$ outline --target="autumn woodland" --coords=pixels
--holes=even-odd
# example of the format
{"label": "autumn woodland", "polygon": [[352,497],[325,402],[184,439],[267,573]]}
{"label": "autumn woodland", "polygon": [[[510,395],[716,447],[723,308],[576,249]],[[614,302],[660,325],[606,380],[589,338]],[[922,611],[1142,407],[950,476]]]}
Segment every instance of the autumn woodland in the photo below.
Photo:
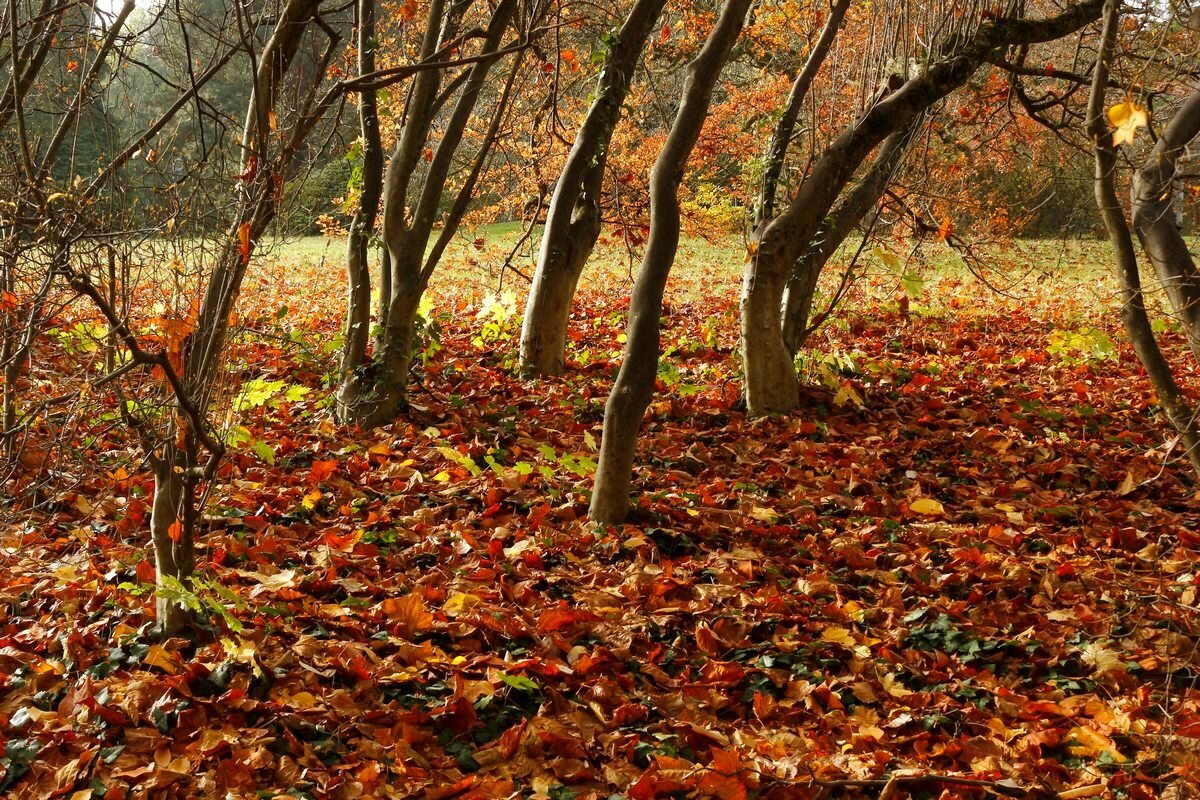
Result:
{"label": "autumn woodland", "polygon": [[1182,0],[4,0],[0,11],[0,798],[81,800],[450,798],[870,800],[1182,800],[1200,797],[1200,280],[1193,252],[1200,219],[1200,5]]}

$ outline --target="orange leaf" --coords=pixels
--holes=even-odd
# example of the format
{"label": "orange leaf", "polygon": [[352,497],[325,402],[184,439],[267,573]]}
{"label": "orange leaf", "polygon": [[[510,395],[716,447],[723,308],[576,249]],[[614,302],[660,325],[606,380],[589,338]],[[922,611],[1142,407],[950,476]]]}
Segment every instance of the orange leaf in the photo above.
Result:
{"label": "orange leaf", "polygon": [[741,767],[737,754],[724,750],[714,749],[712,752],[713,758],[709,771],[705,773],[698,787],[701,792],[721,800],[745,800],[747,796],[747,787],[740,777]]}
{"label": "orange leaf", "polygon": [[433,626],[433,616],[426,608],[421,597],[415,594],[410,594],[399,598],[388,598],[381,603],[379,608],[389,621],[393,622],[399,632],[409,638],[425,631],[431,630]]}
{"label": "orange leaf", "polygon": [[240,246],[240,252],[243,264],[247,264],[250,258],[251,246],[251,231],[249,223],[242,223],[238,230],[238,234]]}
{"label": "orange leaf", "polygon": [[182,537],[183,529],[181,520],[176,520],[169,526],[168,533],[172,541],[178,543]]}
{"label": "orange leaf", "polygon": [[314,483],[319,483],[326,480],[336,471],[337,463],[336,458],[331,460],[313,461],[310,471],[310,480]]}
{"label": "orange leaf", "polygon": [[954,233],[954,228],[951,221],[947,216],[941,223],[938,230],[938,237],[940,241],[945,241]]}
{"label": "orange leaf", "polygon": [[597,615],[590,611],[582,609],[558,608],[544,611],[538,619],[538,630],[546,633],[559,631],[582,622],[592,622],[600,619]]}

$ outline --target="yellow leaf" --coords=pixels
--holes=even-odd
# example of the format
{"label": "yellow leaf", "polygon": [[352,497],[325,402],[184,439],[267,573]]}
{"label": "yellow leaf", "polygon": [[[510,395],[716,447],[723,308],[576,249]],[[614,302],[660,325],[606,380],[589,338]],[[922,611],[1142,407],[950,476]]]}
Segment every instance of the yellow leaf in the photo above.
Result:
{"label": "yellow leaf", "polygon": [[779,514],[773,510],[768,508],[756,506],[752,508],[749,514],[753,519],[769,524],[775,524],[780,518]]}
{"label": "yellow leaf", "polygon": [[1116,746],[1111,739],[1090,728],[1082,726],[1076,726],[1070,730],[1067,738],[1068,744],[1068,752],[1073,755],[1099,758],[1106,754],[1114,761],[1118,763],[1126,762],[1127,758],[1117,750]]}
{"label": "yellow leaf", "polygon": [[848,382],[843,381],[833,399],[834,404],[840,407],[852,403],[859,408],[865,408],[865,404],[861,396],[855,388]]}
{"label": "yellow leaf", "polygon": [[156,667],[171,675],[175,675],[178,671],[178,666],[171,654],[159,645],[151,645],[148,649],[143,661],[146,665]]}
{"label": "yellow leaf", "polygon": [[939,501],[929,498],[919,498],[910,504],[910,510],[917,514],[928,515],[940,515],[944,513],[944,507]]}
{"label": "yellow leaf", "polygon": [[303,709],[307,709],[316,706],[318,701],[314,695],[306,691],[301,691],[287,698],[288,705],[294,708]]}
{"label": "yellow leaf", "polygon": [[310,511],[314,510],[317,505],[321,500],[323,496],[322,492],[318,488],[303,496],[302,503],[303,508]]}
{"label": "yellow leaf", "polygon": [[851,631],[845,628],[839,627],[831,627],[825,629],[821,635],[822,641],[842,645],[852,649],[857,643]]}
{"label": "yellow leaf", "polygon": [[468,593],[455,593],[449,597],[443,606],[443,612],[452,617],[456,617],[465,613],[482,602],[482,598],[476,595]]}
{"label": "yellow leaf", "polygon": [[1107,112],[1108,123],[1114,128],[1113,139],[1113,146],[1117,147],[1126,143],[1133,144],[1138,127],[1148,127],[1150,119],[1148,109],[1140,105],[1132,99],[1128,99],[1124,102],[1113,106]]}

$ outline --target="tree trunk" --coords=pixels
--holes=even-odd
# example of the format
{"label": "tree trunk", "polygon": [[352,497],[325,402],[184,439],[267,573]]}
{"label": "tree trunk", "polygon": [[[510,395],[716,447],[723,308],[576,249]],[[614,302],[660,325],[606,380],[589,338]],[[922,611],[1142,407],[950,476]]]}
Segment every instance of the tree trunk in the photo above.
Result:
{"label": "tree trunk", "polygon": [[[437,263],[460,225],[484,164],[499,133],[520,63],[517,59],[492,116],[491,123],[448,212],[441,215],[442,229],[436,241],[429,246],[464,133],[473,115],[505,33],[517,9],[517,0],[501,0],[492,13],[479,59],[469,69],[441,137],[426,168],[410,218],[407,212],[411,187],[437,111],[441,72],[435,69],[419,74],[414,83],[403,128],[383,180],[383,236],[387,251],[383,266],[389,271],[383,282],[390,295],[380,305],[386,309],[373,361],[360,354],[358,363],[342,368],[345,378],[338,394],[339,416],[346,422],[369,428],[387,424],[405,410],[419,305]],[[444,2],[433,0],[422,48],[422,60],[431,60],[447,30],[465,6],[455,2],[443,16]]]}
{"label": "tree trunk", "polygon": [[[196,517],[196,486],[212,478],[224,450],[213,434],[206,418],[219,382],[233,312],[255,244],[276,214],[276,187],[271,174],[287,175],[291,158],[315,120],[293,129],[293,138],[277,149],[274,161],[268,162],[271,106],[319,5],[319,0],[287,0],[261,53],[247,109],[241,142],[242,154],[241,171],[252,176],[243,185],[227,240],[205,288],[181,373],[173,384],[173,415],[163,456],[153,458],[156,483],[151,518],[152,543],[161,590],[165,580],[174,580],[187,590],[194,567],[194,525]],[[190,613],[166,591],[155,594],[159,629],[166,635],[180,632],[190,623]],[[110,318],[122,326],[127,343],[137,343],[124,321]],[[211,453],[206,465],[200,463],[199,444]],[[262,158],[262,169],[251,169],[250,158]],[[86,290],[85,281],[78,281],[78,287]]]}
{"label": "tree trunk", "polygon": [[339,389],[338,399],[340,416],[345,420],[369,429],[386,425],[406,410],[408,377],[412,364],[416,323],[423,288],[411,287],[395,294],[388,308],[388,315],[382,322],[378,349],[373,360],[349,376]]}
{"label": "tree trunk", "polygon": [[[982,22],[972,36],[964,40],[953,34],[936,52],[947,53],[873,104],[857,120],[834,139],[815,163],[787,209],[761,226],[755,255],[747,268],[742,291],[742,348],[747,382],[746,397],[751,415],[791,411],[798,400],[794,369],[782,330],[783,297],[785,286],[801,257],[812,247],[824,221],[861,164],[887,137],[902,129],[966,81],[985,63],[1009,46],[1056,40],[1098,18],[1103,0],[1084,0],[1064,8],[1058,15],[1044,19],[1004,18]],[[781,386],[773,382],[780,376],[788,376]]]}
{"label": "tree trunk", "polygon": [[[379,125],[376,91],[368,89],[359,96],[359,115],[363,162],[359,202],[349,230],[347,253],[348,298],[345,337],[341,362],[340,384],[337,399],[337,414],[340,419],[348,418],[347,401],[354,393],[351,384],[356,384],[355,373],[365,364],[371,328],[371,279],[369,258],[382,189],[384,163]],[[358,64],[360,76],[375,72],[375,0],[360,0],[358,7]],[[381,308],[380,321],[385,320],[385,311]]]}
{"label": "tree trunk", "polygon": [[799,404],[799,388],[792,355],[784,341],[781,326],[781,302],[791,269],[776,252],[759,253],[746,264],[741,297],[741,342],[747,411],[753,416],[791,412]]}
{"label": "tree trunk", "polygon": [[527,376],[551,376],[563,373],[570,310],[578,281],[601,233],[600,198],[609,147],[641,53],[666,0],[637,0],[607,55],[596,96],[578,132],[551,199],[537,265],[523,322],[520,352],[520,371]]}
{"label": "tree trunk", "polygon": [[1168,418],[1177,433],[1194,470],[1200,475],[1200,433],[1197,429],[1193,410],[1182,394],[1171,369],[1157,342],[1146,310],[1132,235],[1115,189],[1116,151],[1105,115],[1105,101],[1109,72],[1119,30],[1121,0],[1106,0],[1100,53],[1095,67],[1088,110],[1089,132],[1093,140],[1095,155],[1094,187],[1097,204],[1113,247],[1122,302],[1121,315],[1126,331]]}
{"label": "tree trunk", "polygon": [[1200,359],[1200,274],[1188,246],[1176,224],[1172,196],[1178,160],[1200,131],[1200,90],[1190,96],[1169,123],[1144,164],[1134,175],[1132,189],[1132,219],[1139,239],[1166,291],[1174,311],[1183,326],[1193,353]]}
{"label": "tree trunk", "polygon": [[183,459],[177,457],[173,446],[169,446],[163,460],[155,471],[155,487],[150,524],[157,579],[156,614],[158,631],[163,637],[180,634],[190,626],[193,614],[179,599],[177,591],[190,589],[194,567],[193,526],[191,517],[192,498],[183,475]]}
{"label": "tree trunk", "polygon": [[811,85],[830,50],[850,5],[850,0],[836,0],[819,37],[794,82],[782,114],[775,127],[768,149],[761,193],[755,213],[755,230],[770,221],[775,216],[776,200],[786,158],[795,130],[795,126]]}
{"label": "tree trunk", "polygon": [[676,255],[680,233],[679,188],[688,159],[695,146],[710,106],[714,87],[744,24],[751,0],[726,0],[718,19],[698,56],[689,66],[681,104],[651,176],[650,234],[632,296],[623,362],[606,405],[603,437],[589,515],[594,522],[621,524],[628,513],[633,464],[641,420],[653,394],[660,349],[660,317],[665,286]]}
{"label": "tree trunk", "polygon": [[868,170],[824,222],[814,238],[814,243],[793,270],[789,278],[784,301],[783,324],[783,339],[793,359],[803,346],[810,333],[811,310],[820,276],[830,259],[880,199],[907,152],[920,125],[920,117],[906,128],[889,136]]}

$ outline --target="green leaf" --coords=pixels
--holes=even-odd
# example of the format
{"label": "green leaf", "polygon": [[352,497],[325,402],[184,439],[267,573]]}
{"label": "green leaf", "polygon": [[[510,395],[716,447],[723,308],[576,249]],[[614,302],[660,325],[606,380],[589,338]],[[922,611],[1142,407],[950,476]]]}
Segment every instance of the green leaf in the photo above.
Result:
{"label": "green leaf", "polygon": [[276,464],[275,457],[275,451],[273,447],[267,443],[261,440],[256,440],[252,446],[252,450],[265,462],[272,466]]}
{"label": "green leaf", "polygon": [[505,674],[502,679],[504,683],[513,688],[523,691],[537,691],[539,688],[538,684],[526,676]]}

